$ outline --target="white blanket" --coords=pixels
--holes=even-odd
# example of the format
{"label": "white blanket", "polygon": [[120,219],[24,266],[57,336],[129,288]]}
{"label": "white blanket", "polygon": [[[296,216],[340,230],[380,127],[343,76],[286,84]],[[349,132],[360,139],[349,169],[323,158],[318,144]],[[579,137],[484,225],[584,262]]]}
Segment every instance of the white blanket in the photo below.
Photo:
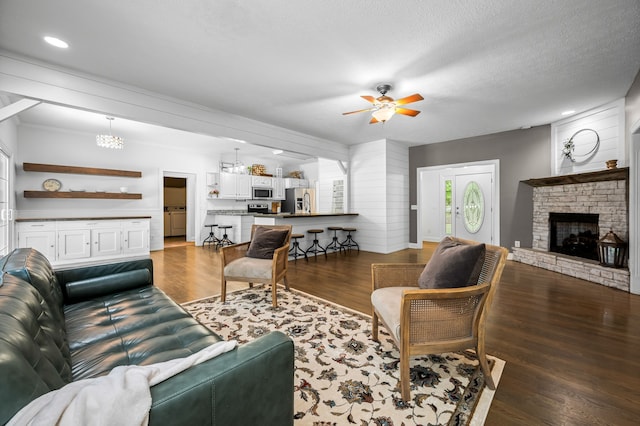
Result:
{"label": "white blanket", "polygon": [[151,402],[150,387],[163,381],[191,367],[235,348],[238,342],[234,340],[218,342],[188,357],[145,366],[120,366],[113,369],[108,375],[90,379],[85,379],[70,383],[59,389],[40,396],[22,409],[9,421],[8,425],[67,425],[71,426],[84,425],[148,425]]}

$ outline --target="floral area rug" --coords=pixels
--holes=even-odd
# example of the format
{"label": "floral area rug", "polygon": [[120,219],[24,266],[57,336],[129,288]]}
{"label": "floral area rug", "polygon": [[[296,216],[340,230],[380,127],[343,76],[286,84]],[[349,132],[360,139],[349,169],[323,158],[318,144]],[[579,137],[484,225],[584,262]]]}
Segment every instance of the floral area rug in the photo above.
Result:
{"label": "floral area rug", "polygon": [[[294,424],[319,426],[332,425],[462,425],[483,423],[493,392],[484,387],[484,378],[473,351],[414,357],[411,361],[411,400],[405,403],[400,397],[399,384],[399,353],[382,325],[379,331],[380,344],[371,340],[371,324],[370,317],[294,290],[278,289],[278,308],[271,307],[271,290],[267,287],[255,287],[229,294],[225,305],[219,302],[219,297],[208,298],[183,305],[194,317],[225,339],[236,339],[242,344],[274,330],[282,331],[294,340],[295,352],[295,420]],[[505,362],[494,357],[490,358],[496,385]],[[489,400],[479,404],[480,399]]]}

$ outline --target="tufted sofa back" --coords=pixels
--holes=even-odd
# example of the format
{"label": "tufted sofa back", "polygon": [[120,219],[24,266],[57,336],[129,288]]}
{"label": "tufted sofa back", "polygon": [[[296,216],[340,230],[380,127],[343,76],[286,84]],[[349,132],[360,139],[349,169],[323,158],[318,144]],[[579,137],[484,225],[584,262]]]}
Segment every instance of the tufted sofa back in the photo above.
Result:
{"label": "tufted sofa back", "polygon": [[8,274],[15,276],[29,283],[36,288],[46,303],[43,308],[50,317],[55,320],[60,322],[59,326],[64,324],[63,303],[63,294],[57,280],[54,272],[47,258],[38,251],[26,248],[21,248],[14,251],[2,259],[1,269]]}
{"label": "tufted sofa back", "polygon": [[[61,293],[46,259],[42,260],[38,252],[32,252],[38,254],[32,258],[24,253],[20,253],[22,259],[3,258],[1,262],[10,270],[2,273],[0,280],[0,374],[3,384],[0,388],[0,423],[5,423],[12,414],[35,398],[51,390],[58,389],[71,381],[72,375],[71,361],[67,344],[62,310]],[[23,262],[34,267],[20,271],[14,260]],[[32,284],[20,278],[33,279]]]}

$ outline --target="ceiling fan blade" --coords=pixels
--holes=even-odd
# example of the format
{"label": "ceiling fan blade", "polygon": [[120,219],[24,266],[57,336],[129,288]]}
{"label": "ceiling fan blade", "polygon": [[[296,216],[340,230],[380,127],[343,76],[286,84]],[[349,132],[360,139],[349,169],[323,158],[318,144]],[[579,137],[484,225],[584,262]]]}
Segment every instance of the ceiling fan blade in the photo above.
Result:
{"label": "ceiling fan blade", "polygon": [[346,115],[358,113],[370,111],[376,108],[367,108],[369,109],[355,110],[357,111],[346,112],[342,113],[342,115]]}
{"label": "ceiling fan blade", "polygon": [[419,94],[417,93],[401,99],[395,101],[396,106],[397,105],[403,105],[419,101],[425,99]]}
{"label": "ceiling fan blade", "polygon": [[380,122],[374,117],[372,117],[369,123],[370,124],[374,124]]}
{"label": "ceiling fan blade", "polygon": [[420,112],[421,111],[411,109],[403,108],[396,108],[395,111],[397,113],[414,117],[417,116]]}
{"label": "ceiling fan blade", "polygon": [[366,100],[371,103],[375,103],[376,99],[372,96],[365,95],[361,95],[361,99],[362,98]]}

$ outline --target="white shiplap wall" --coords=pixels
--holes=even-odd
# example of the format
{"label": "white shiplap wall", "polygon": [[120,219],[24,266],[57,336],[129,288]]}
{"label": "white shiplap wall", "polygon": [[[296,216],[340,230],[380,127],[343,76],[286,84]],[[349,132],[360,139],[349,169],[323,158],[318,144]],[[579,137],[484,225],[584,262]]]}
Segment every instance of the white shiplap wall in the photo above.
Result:
{"label": "white shiplap wall", "polygon": [[[618,167],[626,166],[625,149],[625,100],[621,99],[616,101],[583,113],[551,124],[552,148],[551,156],[552,160],[552,175],[563,175],[601,170],[605,169],[607,160],[618,159]],[[591,129],[596,131],[601,139],[598,149],[590,157],[583,156],[593,148],[596,135],[592,132],[582,132],[574,138],[576,161],[572,162],[562,154],[564,143],[568,140],[577,132],[583,129]]]}
{"label": "white shiplap wall", "polygon": [[409,243],[409,178],[408,174],[409,170],[409,160],[408,147],[392,141],[388,141],[387,146],[387,155],[386,159],[387,169],[386,173],[387,177],[387,216],[386,220],[387,226],[387,245],[385,253],[393,252],[399,250],[407,248]]}
{"label": "white shiplap wall", "polygon": [[321,213],[328,213],[332,212],[333,202],[333,182],[336,180],[342,180],[345,186],[347,183],[347,177],[340,168],[336,160],[332,160],[321,158],[319,158],[317,163],[318,165],[318,183],[317,187],[318,191],[317,198],[317,211]]}
{"label": "white shiplap wall", "polygon": [[394,142],[380,140],[350,147],[351,166],[349,172],[350,178],[351,212],[359,213],[356,240],[363,250],[381,253],[388,253],[408,247],[409,230],[408,215],[408,148]]}

